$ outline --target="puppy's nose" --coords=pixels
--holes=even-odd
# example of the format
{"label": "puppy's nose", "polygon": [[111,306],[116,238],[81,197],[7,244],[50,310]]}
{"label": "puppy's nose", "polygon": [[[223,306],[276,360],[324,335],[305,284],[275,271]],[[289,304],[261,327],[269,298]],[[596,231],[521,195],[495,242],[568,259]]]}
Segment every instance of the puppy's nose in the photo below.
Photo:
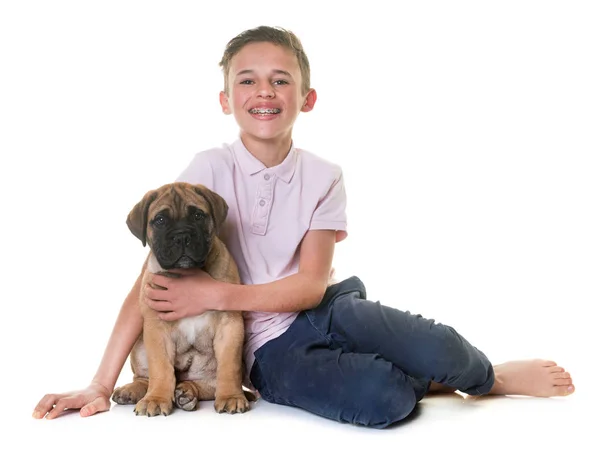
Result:
{"label": "puppy's nose", "polygon": [[181,233],[177,233],[173,235],[173,241],[176,245],[181,246],[189,246],[191,241],[191,237],[189,233],[185,232]]}

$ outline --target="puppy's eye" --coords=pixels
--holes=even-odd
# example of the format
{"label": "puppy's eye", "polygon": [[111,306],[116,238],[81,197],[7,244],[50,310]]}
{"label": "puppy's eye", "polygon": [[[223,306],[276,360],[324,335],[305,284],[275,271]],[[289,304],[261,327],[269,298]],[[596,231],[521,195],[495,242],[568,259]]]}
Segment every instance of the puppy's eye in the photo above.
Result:
{"label": "puppy's eye", "polygon": [[165,224],[166,222],[166,217],[159,215],[153,220],[153,224],[157,226],[160,226]]}
{"label": "puppy's eye", "polygon": [[204,219],[204,213],[198,211],[194,213],[194,220],[199,221],[203,219]]}

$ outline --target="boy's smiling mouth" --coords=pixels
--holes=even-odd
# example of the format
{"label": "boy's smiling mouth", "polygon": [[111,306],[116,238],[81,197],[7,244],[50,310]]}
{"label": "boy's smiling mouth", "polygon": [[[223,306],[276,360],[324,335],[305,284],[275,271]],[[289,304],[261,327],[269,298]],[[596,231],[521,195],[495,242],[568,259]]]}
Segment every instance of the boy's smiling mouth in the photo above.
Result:
{"label": "boy's smiling mouth", "polygon": [[269,116],[279,114],[282,110],[278,108],[253,108],[248,111],[248,112],[253,115],[264,116]]}

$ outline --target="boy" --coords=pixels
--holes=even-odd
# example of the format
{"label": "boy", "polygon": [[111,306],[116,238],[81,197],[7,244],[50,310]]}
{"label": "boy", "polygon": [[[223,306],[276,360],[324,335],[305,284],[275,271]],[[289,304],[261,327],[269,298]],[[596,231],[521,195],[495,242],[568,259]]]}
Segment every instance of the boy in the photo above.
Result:
{"label": "boy", "polygon": [[310,67],[298,38],[284,29],[261,27],[243,32],[228,43],[221,63],[226,84],[219,98],[224,114],[233,114],[240,129],[240,139],[229,145],[197,154],[178,180],[204,184],[224,197],[230,207],[222,237],[237,262],[243,285],[219,283],[201,271],[181,271],[184,277],[173,279],[155,275],[151,281],[165,290],[156,289],[138,279],[123,304],[98,370],[89,388],[71,393],[44,396],[34,411],[34,417],[56,418],[67,408],[80,408],[82,417],[110,409],[110,395],[124,363],[143,326],[136,298],[142,290],[147,303],[169,321],[215,309],[244,310],[246,322],[246,380],[266,401],[298,407],[337,421],[382,428],[407,417],[427,391],[462,391],[468,394],[517,394],[537,396],[569,395],[575,390],[569,374],[553,362],[540,360],[514,361],[493,367],[487,357],[450,327],[366,300],[364,285],[355,277],[333,284],[330,273],[335,243],[346,238],[345,193],[341,168],[293,146],[292,130],[297,115],[312,110],[317,98],[315,90],[310,88]]}

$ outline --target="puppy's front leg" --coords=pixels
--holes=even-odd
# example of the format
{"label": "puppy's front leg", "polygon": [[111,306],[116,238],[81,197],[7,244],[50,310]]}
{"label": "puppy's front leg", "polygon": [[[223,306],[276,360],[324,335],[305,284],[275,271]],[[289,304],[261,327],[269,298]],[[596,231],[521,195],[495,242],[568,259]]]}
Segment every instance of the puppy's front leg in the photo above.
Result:
{"label": "puppy's front leg", "polygon": [[226,412],[231,414],[246,412],[251,407],[242,389],[242,355],[244,339],[244,324],[241,314],[232,312],[223,316],[223,320],[218,326],[213,343],[217,362],[217,379],[214,408],[219,413]]}
{"label": "puppy's front leg", "polygon": [[149,383],[147,394],[137,404],[134,410],[137,415],[155,416],[159,414],[166,415],[170,414],[173,407],[174,393],[176,380],[174,369],[175,346],[170,334],[169,323],[154,319],[145,318],[143,328],[143,339],[147,354]]}

